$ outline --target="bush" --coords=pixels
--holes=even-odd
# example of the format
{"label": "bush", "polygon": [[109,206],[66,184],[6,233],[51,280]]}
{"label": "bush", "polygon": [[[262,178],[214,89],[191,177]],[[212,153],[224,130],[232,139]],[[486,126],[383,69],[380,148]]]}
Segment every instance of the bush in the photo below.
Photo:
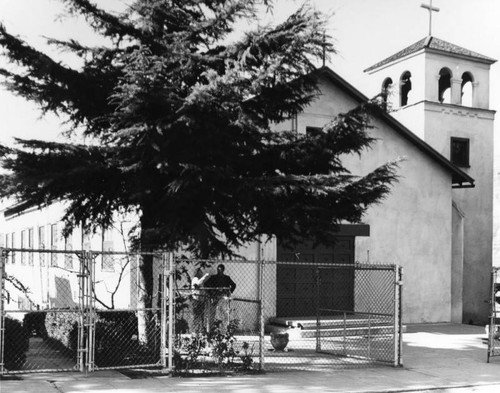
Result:
{"label": "bush", "polygon": [[39,311],[27,313],[24,317],[23,321],[23,325],[26,330],[30,336],[36,336],[40,337],[45,338],[47,337],[47,333],[45,325],[46,311]]}
{"label": "bush", "polygon": [[18,370],[23,366],[26,360],[26,353],[29,348],[29,335],[21,322],[12,318],[6,317],[5,320],[4,353],[4,365],[7,370]]}
{"label": "bush", "polygon": [[72,355],[76,355],[77,351],[78,337],[78,323],[80,316],[79,312],[71,311],[66,311],[60,312],[47,312],[45,319],[45,328],[49,341],[64,349]]}
{"label": "bush", "polygon": [[[142,345],[138,340],[138,318],[135,312],[129,311],[115,312],[102,311],[98,313],[98,318],[96,323],[95,358],[96,365],[100,367],[117,366],[151,363],[158,361],[159,353],[156,349],[154,335],[149,338],[149,346]],[[147,321],[148,326],[147,331],[151,334],[156,328],[155,323],[151,321]]]}

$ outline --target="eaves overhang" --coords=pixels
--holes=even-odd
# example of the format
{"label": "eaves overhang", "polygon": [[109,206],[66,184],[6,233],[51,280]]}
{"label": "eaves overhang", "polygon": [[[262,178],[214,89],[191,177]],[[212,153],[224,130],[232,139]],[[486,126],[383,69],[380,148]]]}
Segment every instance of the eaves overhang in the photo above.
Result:
{"label": "eaves overhang", "polygon": [[[452,188],[470,188],[474,187],[474,179],[448,160],[427,143],[388,113],[383,111],[378,118],[384,122],[397,132],[402,137],[409,141],[417,148],[452,175]],[[325,77],[341,89],[348,95],[359,103],[367,102],[369,99],[362,93],[332,70],[325,66],[315,71],[316,75]]]}

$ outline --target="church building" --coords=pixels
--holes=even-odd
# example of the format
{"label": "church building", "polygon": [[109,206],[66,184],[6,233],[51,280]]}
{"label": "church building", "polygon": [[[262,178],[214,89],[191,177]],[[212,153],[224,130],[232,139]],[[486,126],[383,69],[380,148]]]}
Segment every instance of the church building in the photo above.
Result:
{"label": "church building", "polygon": [[[315,248],[306,241],[292,250],[284,248],[276,238],[247,246],[240,253],[249,260],[259,259],[350,264],[358,262],[377,264],[395,264],[403,266],[403,323],[450,322],[484,324],[487,318],[492,260],[493,216],[493,135],[494,111],[489,108],[489,70],[495,60],[430,35],[365,70],[373,81],[371,95],[387,90],[389,111],[374,119],[371,134],[376,140],[371,149],[356,155],[342,156],[343,163],[353,174],[362,176],[391,160],[402,158],[398,172],[399,179],[386,199],[379,204],[369,208],[362,224],[346,223],[340,227],[337,240],[330,246]],[[369,99],[330,68],[323,67],[316,72],[321,93],[304,111],[288,121],[276,125],[276,131],[289,130],[305,134],[323,126],[340,113],[344,113]],[[310,301],[314,282],[308,282],[302,265],[282,267],[278,265],[273,287],[275,302],[266,309],[266,317],[307,316],[311,313]],[[40,212],[11,211],[8,207],[0,219],[1,245],[19,247],[17,231],[28,231],[31,226],[44,227],[57,224],[53,216],[50,222],[44,222]],[[237,282],[251,279],[235,270],[228,264],[225,271]],[[234,296],[244,297],[256,289],[239,285]],[[80,235],[71,249],[82,247]],[[35,238],[41,231],[31,230]],[[41,243],[35,239],[30,244]]]}

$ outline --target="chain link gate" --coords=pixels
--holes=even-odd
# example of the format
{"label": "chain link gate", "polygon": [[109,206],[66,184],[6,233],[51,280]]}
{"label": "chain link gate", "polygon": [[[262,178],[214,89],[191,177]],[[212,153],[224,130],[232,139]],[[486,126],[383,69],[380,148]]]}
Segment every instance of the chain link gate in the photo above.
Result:
{"label": "chain link gate", "polygon": [[[140,367],[166,367],[172,364],[172,355],[169,350],[168,319],[165,313],[173,307],[173,296],[164,296],[173,285],[166,281],[174,275],[167,268],[168,257],[166,253],[142,253],[138,254],[111,252],[9,249],[3,248],[0,252],[0,374],[51,371],[92,371],[102,369]],[[153,273],[161,277],[153,283],[153,297],[145,306],[143,300],[145,289],[140,277],[139,266],[142,258],[147,258],[154,264]]]}
{"label": "chain link gate", "polygon": [[[88,341],[92,339],[91,296],[92,265],[86,252],[82,251],[68,253],[67,251],[11,249],[2,248],[0,252],[0,287],[1,291],[0,308],[0,373],[85,370],[86,365],[92,362]],[[36,282],[49,282],[52,276],[56,294],[52,299],[47,285],[40,285],[34,292],[30,287]],[[76,262],[80,270],[65,269],[63,274],[56,277],[52,274],[59,262],[68,267]],[[19,265],[17,269],[7,269],[8,265]],[[42,308],[40,303],[46,304]]]}
{"label": "chain link gate", "polygon": [[[321,266],[317,267],[317,282],[318,292],[316,308],[316,352],[323,353],[350,359],[353,363],[357,362],[361,365],[366,362],[377,362],[391,364],[395,366],[402,366],[402,332],[401,303],[402,269],[397,266],[378,265],[355,265]],[[328,299],[324,299],[319,296],[323,285],[321,277],[329,274],[343,277],[352,276],[355,286],[353,303],[345,302],[336,302],[337,308],[329,308],[324,306]]]}

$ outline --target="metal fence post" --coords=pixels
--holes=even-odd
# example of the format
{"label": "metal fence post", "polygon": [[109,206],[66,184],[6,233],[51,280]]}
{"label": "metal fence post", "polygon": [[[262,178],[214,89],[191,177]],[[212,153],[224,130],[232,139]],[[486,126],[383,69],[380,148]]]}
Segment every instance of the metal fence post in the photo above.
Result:
{"label": "metal fence post", "polygon": [[87,252],[87,267],[88,271],[87,284],[87,308],[86,312],[87,318],[87,371],[90,372],[94,371],[95,347],[95,329],[96,325],[95,320],[94,285],[95,281],[95,258],[92,252]]}
{"label": "metal fence post", "polygon": [[496,332],[496,325],[495,327],[496,319],[496,309],[495,288],[497,270],[494,267],[491,273],[490,284],[490,310],[489,321],[488,342],[487,359],[487,363],[489,363],[494,351],[494,336]]}
{"label": "metal fence post", "polygon": [[6,253],[5,249],[0,247],[0,375],[3,375],[5,371],[4,368],[4,343],[5,337],[4,333],[5,333],[4,296],[4,287],[5,265]]}
{"label": "metal fence post", "polygon": [[316,352],[320,352],[321,350],[320,323],[321,325],[320,314],[320,272],[319,267],[316,267],[316,272],[315,270],[316,276]]}
{"label": "metal fence post", "polygon": [[168,300],[168,364],[169,372],[173,374],[174,368],[173,362],[174,340],[174,336],[175,332],[174,327],[175,322],[174,317],[175,319],[174,309],[175,305],[174,296],[174,285],[175,267],[174,254],[169,252],[169,269]]}
{"label": "metal fence post", "polygon": [[265,326],[264,317],[264,310],[263,287],[263,275],[265,261],[260,260],[258,265],[259,267],[259,303],[260,307],[259,314],[260,323],[259,348],[260,348],[259,353],[260,371],[264,371],[265,362],[264,353],[264,344],[265,340],[264,333]]}
{"label": "metal fence post", "polygon": [[[84,371],[85,363],[85,355],[84,355],[86,339],[85,330],[85,319],[84,312],[85,306],[86,282],[85,278],[87,273],[86,269],[87,259],[87,252],[82,250],[81,258],[79,258],[79,262],[80,267],[78,276],[79,280],[79,300],[80,322],[78,328],[78,337],[77,358],[77,362],[79,367],[79,371],[82,372]],[[52,254],[50,259],[52,260]],[[52,261],[47,261],[49,263]]]}
{"label": "metal fence post", "polygon": [[167,365],[167,347],[169,340],[167,343],[167,284],[168,272],[167,263],[169,262],[167,253],[162,253],[162,267],[161,296],[162,294],[161,303],[161,308],[160,312],[161,318],[161,363],[162,368],[166,369]]}
{"label": "metal fence post", "polygon": [[395,367],[402,366],[402,286],[403,282],[402,277],[402,267],[395,265],[394,268],[394,335],[394,339],[393,343],[394,347],[394,358],[393,362]]}

